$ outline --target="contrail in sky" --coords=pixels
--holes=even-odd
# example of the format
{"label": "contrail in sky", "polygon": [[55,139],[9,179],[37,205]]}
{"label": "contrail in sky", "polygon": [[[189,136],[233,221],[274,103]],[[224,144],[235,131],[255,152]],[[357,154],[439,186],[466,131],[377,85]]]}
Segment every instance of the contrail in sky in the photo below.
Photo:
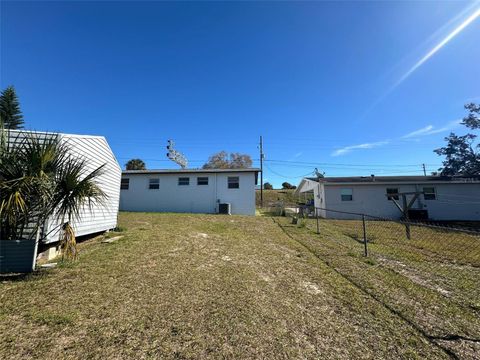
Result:
{"label": "contrail in sky", "polygon": [[422,65],[443,47],[463,30],[480,16],[480,7],[475,12],[466,19],[434,47],[400,78],[397,82],[393,87],[394,88],[404,81],[406,79],[416,70]]}
{"label": "contrail in sky", "polygon": [[[416,63],[396,82],[383,94],[373,102],[361,116],[360,115],[359,121],[363,121],[379,103],[380,103],[392,92],[415,71],[421,66],[463,30],[478,18],[480,17],[480,7],[477,7],[472,14],[468,17],[452,31],[436,45],[424,56]],[[460,14],[455,17],[455,19],[462,15],[477,4],[480,2],[476,1],[473,5],[470,6],[466,9]]]}

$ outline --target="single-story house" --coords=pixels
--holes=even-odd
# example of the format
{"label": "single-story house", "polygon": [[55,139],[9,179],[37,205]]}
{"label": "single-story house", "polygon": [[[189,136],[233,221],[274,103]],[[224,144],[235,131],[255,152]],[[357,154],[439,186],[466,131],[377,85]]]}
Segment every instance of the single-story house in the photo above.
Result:
{"label": "single-story house", "polygon": [[354,219],[358,216],[334,212],[333,210],[355,213],[362,213],[374,216],[398,219],[402,214],[392,199],[396,199],[398,204],[403,207],[401,193],[409,193],[406,197],[408,201],[412,200],[414,193],[418,194],[416,199],[410,208],[429,219],[443,221],[451,220],[470,221],[480,221],[480,176],[371,176],[366,177],[312,177],[303,179],[296,190],[297,194],[309,192],[314,194],[314,203],[320,216],[330,218]]}
{"label": "single-story house", "polygon": [[258,179],[259,168],[249,168],[247,169],[175,169],[153,170],[128,170],[122,172],[120,203],[120,210],[127,211],[150,212],[214,213],[223,213],[247,215],[255,215],[255,189]]}
{"label": "single-story house", "polygon": [[[98,184],[107,196],[103,204],[93,204],[91,209],[87,206],[81,210],[79,219],[73,223],[76,236],[81,236],[106,231],[116,227],[119,207],[121,169],[109,145],[104,136],[79,135],[48,132],[41,132],[21,130],[8,130],[8,141],[14,144],[21,142],[21,139],[26,136],[35,136],[41,139],[47,139],[57,138],[59,142],[66,144],[72,156],[77,157],[86,161],[87,171],[92,171],[105,164],[104,171],[97,179]],[[54,219],[50,219],[44,226],[42,232],[42,242],[46,244],[53,243],[59,241],[59,225]]]}

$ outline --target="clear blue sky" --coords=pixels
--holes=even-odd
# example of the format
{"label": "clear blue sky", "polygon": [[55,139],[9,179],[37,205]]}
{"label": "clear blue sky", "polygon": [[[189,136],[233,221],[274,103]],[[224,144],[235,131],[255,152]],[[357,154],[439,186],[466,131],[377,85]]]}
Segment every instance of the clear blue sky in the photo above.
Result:
{"label": "clear blue sky", "polygon": [[28,129],[105,135],[121,164],[134,157],[144,158],[149,168],[169,168],[177,166],[166,160],[165,142],[171,137],[191,161],[191,167],[200,167],[210,154],[220,150],[248,153],[258,160],[258,136],[264,135],[266,159],[265,179],[277,186],[284,180],[297,184],[301,176],[312,172],[315,164],[329,176],[383,174],[421,174],[420,163],[427,163],[427,170],[435,170],[442,161],[432,150],[441,145],[449,130],[465,131],[454,122],[465,115],[464,102],[480,100],[480,17],[472,21],[430,56],[425,56],[480,8],[479,2],[263,2],[115,2],[15,2],[1,1],[0,86],[15,85]]}

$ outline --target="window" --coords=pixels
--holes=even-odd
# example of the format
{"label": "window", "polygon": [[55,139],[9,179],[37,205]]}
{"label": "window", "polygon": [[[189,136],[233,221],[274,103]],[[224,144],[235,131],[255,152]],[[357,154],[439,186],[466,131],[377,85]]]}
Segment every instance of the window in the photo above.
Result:
{"label": "window", "polygon": [[345,189],[341,189],[341,201],[352,201],[353,199],[353,192],[351,188],[343,188]]}
{"label": "window", "polygon": [[228,177],[228,188],[231,189],[238,189],[239,187],[239,178],[238,176],[236,177]]}
{"label": "window", "polygon": [[426,200],[436,200],[436,195],[435,188],[433,187],[425,187],[423,188],[424,198]]}
{"label": "window", "polygon": [[[398,188],[386,188],[387,200],[393,200],[391,199],[398,200],[399,200],[398,192],[399,194]],[[388,196],[389,195],[394,195],[392,196]]]}
{"label": "window", "polygon": [[128,190],[129,188],[129,178],[122,178],[121,180],[121,184],[120,189],[123,190]]}
{"label": "window", "polygon": [[159,179],[157,178],[150,178],[149,181],[149,189],[159,189]]}
{"label": "window", "polygon": [[197,177],[197,185],[208,185],[208,182],[209,178],[207,177]]}
{"label": "window", "polygon": [[179,177],[178,180],[178,185],[182,186],[187,185],[189,185],[189,182],[190,178],[188,177]]}

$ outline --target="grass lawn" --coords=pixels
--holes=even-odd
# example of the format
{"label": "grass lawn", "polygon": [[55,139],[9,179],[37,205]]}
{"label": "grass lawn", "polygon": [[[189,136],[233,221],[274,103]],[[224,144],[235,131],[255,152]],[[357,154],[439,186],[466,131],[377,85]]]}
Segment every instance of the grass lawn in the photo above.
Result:
{"label": "grass lawn", "polygon": [[[0,359],[69,358],[73,359],[148,358],[196,359],[201,358],[326,358],[337,359],[378,358],[435,359],[452,358],[450,342],[431,338],[427,331],[368,288],[371,282],[361,283],[357,271],[380,277],[374,270],[376,266],[357,258],[342,254],[351,251],[339,245],[319,246],[319,239],[310,229],[290,226],[285,218],[173,214],[120,213],[120,225],[126,228],[123,238],[107,245],[96,239],[81,244],[79,260],[74,264],[36,273],[20,280],[3,278],[0,282]],[[464,329],[463,335],[474,336],[479,320],[471,319],[472,330]],[[450,313],[452,322],[463,323],[455,309]],[[456,353],[470,356],[468,349]],[[411,303],[421,303],[421,299],[413,298]],[[381,283],[387,290],[392,283]]]}
{"label": "grass lawn", "polygon": [[308,248],[327,264],[427,336],[434,342],[461,358],[478,359],[480,355],[480,237],[458,232],[446,232],[418,226],[411,226],[411,240],[406,239],[404,226],[391,222],[367,221],[367,233],[369,256],[363,257],[364,247],[361,221],[320,220],[320,235],[316,234],[316,220],[307,220],[306,226],[294,226],[288,218],[274,218],[288,234]]}

